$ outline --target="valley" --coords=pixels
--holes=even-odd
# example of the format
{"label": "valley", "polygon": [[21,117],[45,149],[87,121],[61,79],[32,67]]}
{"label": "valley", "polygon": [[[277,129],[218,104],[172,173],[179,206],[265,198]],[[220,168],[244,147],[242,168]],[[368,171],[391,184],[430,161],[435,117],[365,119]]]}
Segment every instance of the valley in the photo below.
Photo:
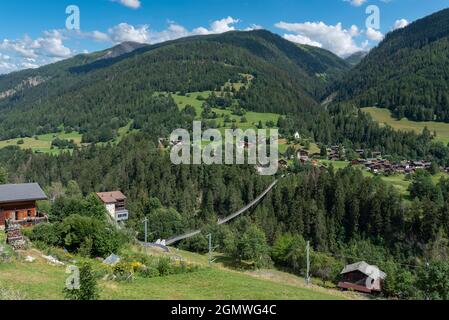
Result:
{"label": "valley", "polygon": [[[448,88],[449,8],[387,33],[384,39],[369,52],[356,52],[346,59],[323,48],[297,44],[269,30],[236,31],[189,36],[153,44],[123,42],[98,52],[80,54],[40,67],[0,76],[0,186],[0,222],[18,246],[15,253],[0,232],[0,288],[12,289],[31,299],[77,299],[81,291],[63,292],[65,268],[48,265],[49,258],[84,269],[86,282],[99,287],[99,295],[91,294],[90,299],[216,299],[220,300],[259,299],[303,300],[364,299],[365,295],[353,294],[354,290],[394,300],[421,299],[449,299],[449,269],[449,101]],[[202,120],[203,129],[278,129],[280,149],[276,175],[264,176],[255,165],[176,165],[169,154],[181,141],[170,141],[171,132],[179,128],[190,132],[194,121]],[[242,213],[226,223],[219,223],[237,211]],[[310,288],[303,280],[308,274],[314,281]],[[26,196],[18,198],[12,190],[18,190]],[[146,251],[138,243],[153,247]]]}

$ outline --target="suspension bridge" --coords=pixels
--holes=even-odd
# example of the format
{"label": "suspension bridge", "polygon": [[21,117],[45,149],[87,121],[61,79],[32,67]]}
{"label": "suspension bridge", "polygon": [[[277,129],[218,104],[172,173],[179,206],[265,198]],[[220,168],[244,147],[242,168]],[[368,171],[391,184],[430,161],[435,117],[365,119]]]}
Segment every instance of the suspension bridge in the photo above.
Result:
{"label": "suspension bridge", "polygon": [[[270,193],[277,184],[279,180],[275,180],[269,187],[254,200],[243,208],[232,214],[224,218],[218,220],[217,223],[218,226],[225,224],[232,220],[233,220],[251,209],[256,206],[266,197],[268,193]],[[202,233],[202,229],[186,233],[182,235],[176,236],[161,242],[156,245],[160,246],[162,242],[165,246],[169,246],[175,243],[195,236]],[[150,244],[148,245],[153,246],[157,244]]]}

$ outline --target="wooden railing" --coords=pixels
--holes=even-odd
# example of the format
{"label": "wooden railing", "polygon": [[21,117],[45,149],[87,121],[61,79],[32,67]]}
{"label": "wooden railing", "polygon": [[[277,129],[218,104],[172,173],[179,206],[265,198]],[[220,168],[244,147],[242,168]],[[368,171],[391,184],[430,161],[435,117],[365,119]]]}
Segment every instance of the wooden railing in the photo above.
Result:
{"label": "wooden railing", "polygon": [[13,220],[9,220],[8,223],[17,224],[23,227],[28,227],[38,225],[44,223],[48,223],[48,216],[42,216],[44,217],[39,217],[25,218],[27,219],[17,221]]}

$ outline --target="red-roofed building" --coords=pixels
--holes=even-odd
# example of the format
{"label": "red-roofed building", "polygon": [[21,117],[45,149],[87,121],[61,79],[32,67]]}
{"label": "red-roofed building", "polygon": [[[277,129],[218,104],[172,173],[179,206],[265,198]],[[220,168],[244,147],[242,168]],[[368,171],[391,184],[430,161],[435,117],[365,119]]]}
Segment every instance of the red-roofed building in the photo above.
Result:
{"label": "red-roofed building", "polygon": [[129,212],[126,208],[126,196],[122,192],[118,191],[112,191],[114,192],[109,192],[97,193],[97,195],[104,204],[106,209],[113,219],[117,222],[124,221],[128,220],[129,216]]}

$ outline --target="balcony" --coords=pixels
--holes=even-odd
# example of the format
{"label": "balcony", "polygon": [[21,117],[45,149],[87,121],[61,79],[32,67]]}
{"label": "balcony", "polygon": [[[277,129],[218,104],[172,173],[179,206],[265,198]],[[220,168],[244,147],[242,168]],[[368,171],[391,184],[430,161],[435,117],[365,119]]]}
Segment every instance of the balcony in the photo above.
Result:
{"label": "balcony", "polygon": [[118,222],[123,221],[127,221],[129,218],[129,214],[128,210],[124,209],[123,209],[119,211],[116,211],[116,221]]}
{"label": "balcony", "polygon": [[49,220],[47,215],[42,217],[31,217],[21,220],[7,220],[7,225],[10,224],[14,224],[19,225],[22,227],[29,227],[38,225],[44,223],[48,223]]}

